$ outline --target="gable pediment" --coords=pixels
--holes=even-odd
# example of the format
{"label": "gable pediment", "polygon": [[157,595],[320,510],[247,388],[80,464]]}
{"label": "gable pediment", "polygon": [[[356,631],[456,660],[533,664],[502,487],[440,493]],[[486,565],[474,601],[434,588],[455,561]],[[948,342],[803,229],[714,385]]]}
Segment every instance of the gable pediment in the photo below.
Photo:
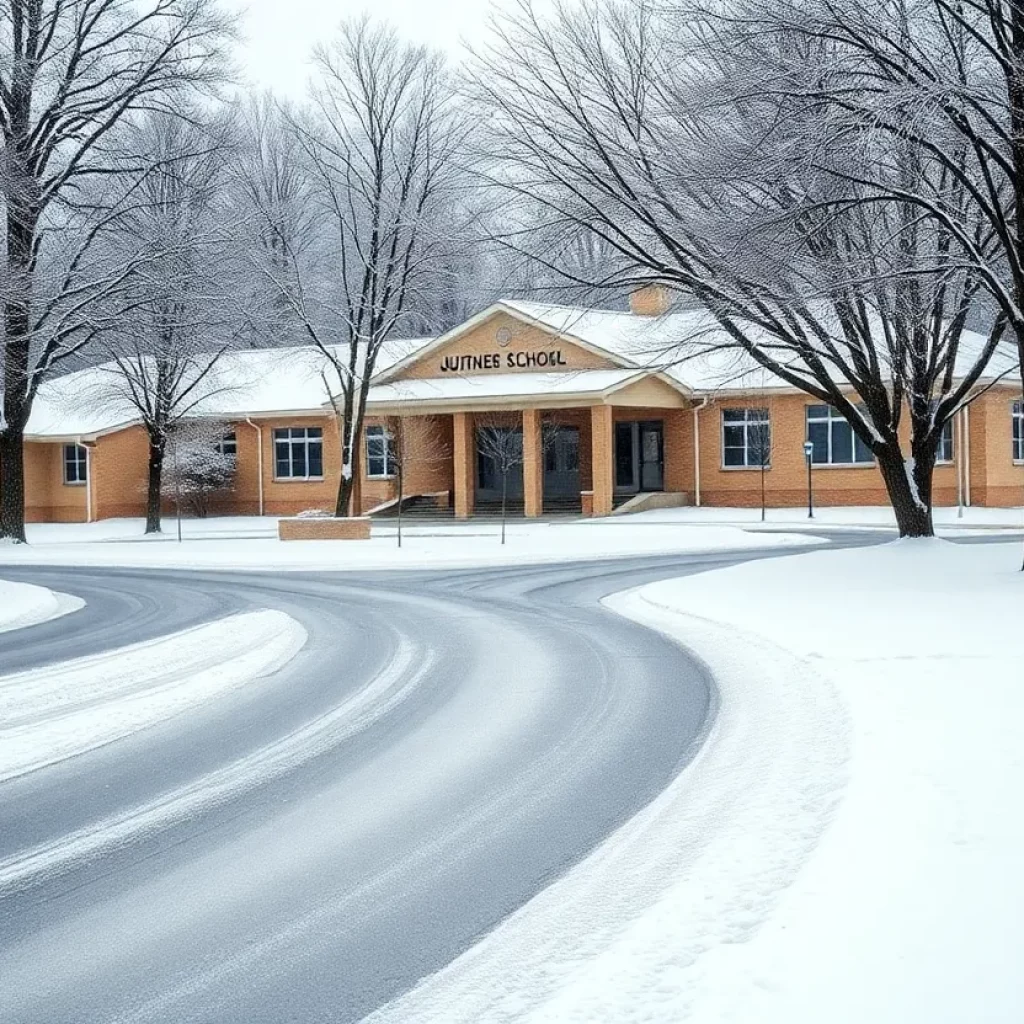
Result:
{"label": "gable pediment", "polygon": [[541,325],[530,323],[498,308],[477,323],[472,322],[440,345],[430,348],[386,378],[391,381],[516,372],[568,372],[576,370],[613,369],[623,365],[592,350],[579,343]]}

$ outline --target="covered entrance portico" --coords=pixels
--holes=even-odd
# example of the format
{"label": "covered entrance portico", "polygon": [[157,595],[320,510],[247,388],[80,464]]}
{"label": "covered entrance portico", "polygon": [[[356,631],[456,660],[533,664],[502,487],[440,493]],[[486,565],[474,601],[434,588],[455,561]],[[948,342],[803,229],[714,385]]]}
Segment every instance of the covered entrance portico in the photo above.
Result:
{"label": "covered entrance portico", "polygon": [[644,492],[671,492],[683,500],[690,402],[685,387],[671,375],[611,356],[577,337],[523,319],[503,309],[489,311],[441,339],[418,356],[393,368],[371,390],[366,412],[370,417],[430,417],[443,420],[450,447],[448,496],[455,517],[466,518],[505,499],[528,517],[570,510],[598,516],[611,514],[617,502]]}
{"label": "covered entrance portico", "polygon": [[643,492],[684,491],[685,440],[688,420],[686,398],[672,389],[646,376],[632,395],[628,389],[605,395],[580,395],[559,403],[538,396],[532,405],[511,410],[504,402],[464,402],[471,407],[451,409],[451,403],[409,400],[387,407],[377,400],[369,414],[442,420],[451,425],[442,432],[450,439],[450,454],[444,453],[450,503],[456,518],[469,518],[479,509],[492,510],[504,498],[508,505],[528,517],[575,510],[587,515],[610,515],[617,502]]}

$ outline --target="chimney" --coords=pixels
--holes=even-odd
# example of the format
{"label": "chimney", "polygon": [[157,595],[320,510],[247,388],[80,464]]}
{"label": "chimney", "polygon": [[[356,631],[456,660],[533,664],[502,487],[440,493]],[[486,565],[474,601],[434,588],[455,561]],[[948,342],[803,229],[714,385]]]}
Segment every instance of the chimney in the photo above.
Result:
{"label": "chimney", "polygon": [[653,317],[661,316],[668,312],[671,305],[671,298],[668,289],[660,284],[647,284],[637,288],[630,294],[629,301],[631,313],[638,316]]}

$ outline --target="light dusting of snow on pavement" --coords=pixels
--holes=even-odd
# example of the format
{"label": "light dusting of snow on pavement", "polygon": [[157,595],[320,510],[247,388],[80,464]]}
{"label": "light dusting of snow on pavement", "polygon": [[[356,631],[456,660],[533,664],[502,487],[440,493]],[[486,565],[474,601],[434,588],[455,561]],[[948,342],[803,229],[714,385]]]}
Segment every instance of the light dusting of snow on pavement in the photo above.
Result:
{"label": "light dusting of snow on pavement", "polygon": [[1015,812],[1024,783],[1021,748],[1024,579],[1017,545],[961,545],[924,541],[765,560],[655,585],[609,599],[610,607],[679,639],[705,658],[720,684],[721,708],[703,751],[674,784],[595,852],[459,959],[369,1019],[375,1024],[417,1022],[693,1024],[906,1024],[911,1021],[1015,1024],[1024,1017],[1024,976],[1019,969],[1019,920],[1024,907],[1024,823]]}
{"label": "light dusting of snow on pavement", "polygon": [[[694,762],[650,805],[581,863],[453,964],[368,1019],[372,1024],[504,1022],[673,1022],[688,1020],[696,967],[707,953],[747,940],[804,863],[828,823],[845,777],[849,726],[835,692],[812,667],[754,636],[738,644],[735,632],[696,619],[687,625],[693,647],[727,651],[729,656],[715,667],[721,702],[711,732]],[[650,626],[672,633],[677,617],[631,594],[608,600],[611,607]]]}
{"label": "light dusting of snow on pavement", "polygon": [[268,610],[236,615],[159,639],[0,678],[0,782],[95,748],[166,719],[280,668],[305,644],[304,627],[282,612]]}
{"label": "light dusting of snow on pavement", "polygon": [[[52,591],[44,587],[0,580],[0,633],[39,624],[81,609],[85,602],[74,596]],[[12,550],[11,546],[4,545],[7,550]]]}

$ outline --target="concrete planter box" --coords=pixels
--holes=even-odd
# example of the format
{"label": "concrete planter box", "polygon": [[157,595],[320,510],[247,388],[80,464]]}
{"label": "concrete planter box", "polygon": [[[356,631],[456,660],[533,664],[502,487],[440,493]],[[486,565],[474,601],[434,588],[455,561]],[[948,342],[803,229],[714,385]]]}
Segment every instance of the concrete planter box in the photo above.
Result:
{"label": "concrete planter box", "polygon": [[369,540],[371,535],[371,519],[367,517],[338,518],[330,517],[298,517],[278,520],[279,539],[283,541],[308,540]]}

